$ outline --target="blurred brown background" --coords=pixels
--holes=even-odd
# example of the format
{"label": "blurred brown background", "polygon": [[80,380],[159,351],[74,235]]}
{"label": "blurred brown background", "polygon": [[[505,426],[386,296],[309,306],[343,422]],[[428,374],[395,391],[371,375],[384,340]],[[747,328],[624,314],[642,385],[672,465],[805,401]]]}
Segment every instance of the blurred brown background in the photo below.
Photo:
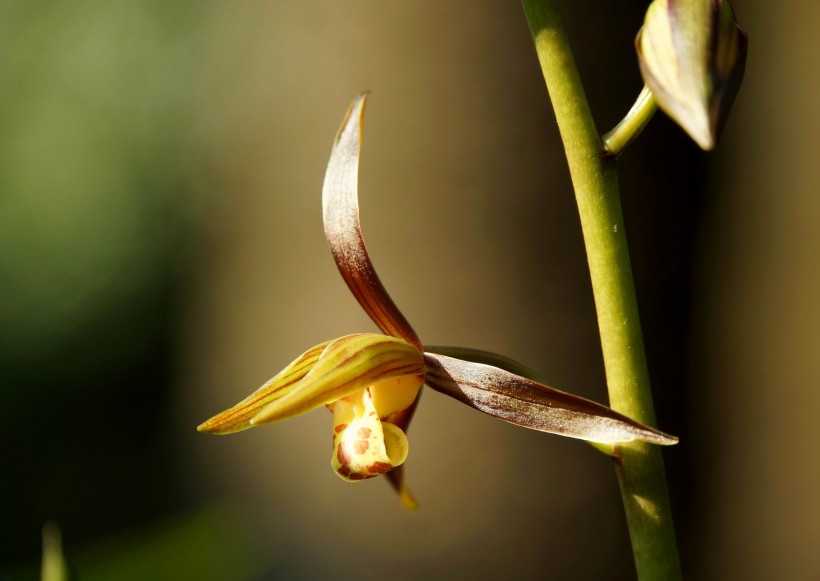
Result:
{"label": "blurred brown background", "polygon": [[[339,277],[323,239],[319,194],[331,141],[350,99],[370,88],[360,186],[364,235],[383,280],[425,342],[487,348],[526,362],[561,388],[604,402],[606,391],[582,240],[560,141],[521,9],[517,2],[261,2],[0,1],[0,575],[11,579],[36,577],[42,523],[54,519],[62,528],[67,557],[79,579],[346,579],[628,579],[635,576],[615,476],[608,462],[584,444],[501,424],[427,391],[410,432],[409,484],[423,505],[417,514],[404,513],[385,482],[341,483],[329,468],[330,416],[324,411],[227,438],[200,435],[196,424],[245,396],[306,348],[339,335],[374,329]],[[820,363],[818,143],[818,3],[739,0],[733,3],[752,44],[746,78],[718,151],[704,155],[661,114],[621,160],[624,204],[660,426],[683,439],[665,454],[684,568],[691,579],[817,579],[820,575],[820,460],[817,449]],[[642,87],[632,45],[647,2],[586,0],[563,3],[592,107],[602,131],[615,124]]]}

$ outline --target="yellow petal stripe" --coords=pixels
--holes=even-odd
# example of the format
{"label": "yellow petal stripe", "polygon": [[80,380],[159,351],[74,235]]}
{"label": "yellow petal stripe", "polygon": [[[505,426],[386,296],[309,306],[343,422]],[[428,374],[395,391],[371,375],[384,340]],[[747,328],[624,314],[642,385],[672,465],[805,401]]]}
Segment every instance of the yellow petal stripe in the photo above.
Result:
{"label": "yellow petal stripe", "polygon": [[266,405],[290,392],[308,373],[318,361],[320,356],[332,341],[327,341],[316,346],[301,355],[283,370],[248,397],[228,410],[224,411],[205,422],[197,428],[201,432],[220,434],[227,434],[237,432],[252,427],[250,420]]}
{"label": "yellow petal stripe", "polygon": [[357,334],[336,339],[328,345],[314,366],[294,390],[268,404],[250,420],[255,425],[289,418],[341,399],[380,382],[404,376],[417,376],[421,382],[425,367],[423,354],[411,344],[401,339],[375,334]]}

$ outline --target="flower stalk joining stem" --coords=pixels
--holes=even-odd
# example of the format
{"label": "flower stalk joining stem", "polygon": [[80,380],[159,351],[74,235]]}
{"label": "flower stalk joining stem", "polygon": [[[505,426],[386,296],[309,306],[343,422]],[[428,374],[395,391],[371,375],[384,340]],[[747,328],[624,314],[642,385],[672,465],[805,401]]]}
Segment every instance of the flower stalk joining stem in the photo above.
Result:
{"label": "flower stalk joining stem", "polygon": [[[643,424],[656,425],[620,201],[616,162],[606,149],[593,120],[559,10],[555,0],[521,0],[552,103],[565,149],[580,216],[594,294],[611,407]],[[680,568],[661,454],[658,448],[639,443],[621,445],[616,463],[638,576],[640,580],[680,579]]]}
{"label": "flower stalk joining stem", "polygon": [[645,85],[633,106],[624,118],[610,131],[603,136],[603,144],[605,152],[617,158],[639,135],[652,118],[657,109],[656,101],[652,91]]}

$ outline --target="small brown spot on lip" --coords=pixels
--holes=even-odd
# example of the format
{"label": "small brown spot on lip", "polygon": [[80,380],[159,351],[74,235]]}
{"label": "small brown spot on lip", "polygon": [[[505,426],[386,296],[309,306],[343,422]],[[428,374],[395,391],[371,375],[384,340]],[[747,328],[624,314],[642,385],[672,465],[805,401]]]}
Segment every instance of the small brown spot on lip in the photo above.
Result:
{"label": "small brown spot on lip", "polygon": [[366,468],[368,472],[375,474],[382,474],[388,472],[394,468],[391,464],[382,462],[375,462]]}
{"label": "small brown spot on lip", "polygon": [[348,426],[348,424],[346,424],[342,423],[334,427],[334,431],[337,433],[347,428]]}
{"label": "small brown spot on lip", "polygon": [[354,443],[354,449],[357,454],[364,454],[369,448],[369,442],[365,439],[357,439]]}
{"label": "small brown spot on lip", "polygon": [[360,429],[359,427],[358,434],[359,438],[369,438],[369,437],[371,433],[371,429],[365,427],[361,427]]}

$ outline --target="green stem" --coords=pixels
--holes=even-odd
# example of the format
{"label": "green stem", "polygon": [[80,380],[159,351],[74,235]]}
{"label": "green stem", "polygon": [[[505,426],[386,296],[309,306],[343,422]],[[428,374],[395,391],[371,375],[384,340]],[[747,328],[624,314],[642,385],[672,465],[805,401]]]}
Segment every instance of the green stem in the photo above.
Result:
{"label": "green stem", "polygon": [[624,118],[609,132],[603,136],[604,149],[607,153],[616,157],[620,155],[626,147],[632,143],[642,131],[651,119],[657,110],[657,105],[653,92],[645,85],[633,106]]}
{"label": "green stem", "polygon": [[[522,0],[565,148],[582,225],[597,313],[608,388],[612,408],[642,423],[656,425],[643,343],[623,221],[615,160],[605,152],[589,108],[559,10],[554,0]],[[661,454],[657,447],[644,444],[622,445],[616,466],[639,580],[678,580],[681,575]]]}

